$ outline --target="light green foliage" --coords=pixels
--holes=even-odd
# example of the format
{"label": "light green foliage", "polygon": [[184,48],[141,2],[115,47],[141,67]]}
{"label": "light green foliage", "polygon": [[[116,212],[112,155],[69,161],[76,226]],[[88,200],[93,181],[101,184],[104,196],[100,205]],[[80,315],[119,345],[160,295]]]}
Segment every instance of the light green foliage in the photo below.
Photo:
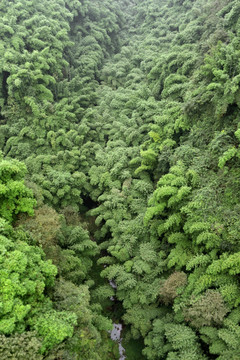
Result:
{"label": "light green foliage", "polygon": [[6,160],[1,157],[0,160],[0,216],[10,221],[18,214],[22,212],[26,212],[30,215],[33,215],[33,208],[36,202],[33,198],[32,191],[25,186],[24,181],[24,177],[26,173],[26,166],[22,163],[16,160]]}
{"label": "light green foliage", "polygon": [[1,301],[0,330],[1,334],[10,335],[17,332],[22,332],[28,328],[37,330],[38,336],[42,337],[41,352],[45,352],[48,349],[61,342],[67,337],[71,337],[73,333],[73,326],[76,321],[76,314],[68,312],[57,312],[52,309],[52,303],[50,299],[46,294],[47,290],[54,285],[54,280],[57,273],[57,269],[50,260],[45,260],[43,251],[39,247],[30,245],[26,242],[27,236],[23,231],[14,231],[8,223],[3,219],[1,219],[1,290],[0,295]]}
{"label": "light green foliage", "polygon": [[77,325],[77,317],[74,313],[62,312],[58,312],[51,310],[53,311],[47,312],[39,316],[35,319],[33,327],[37,332],[43,339],[41,350],[42,354],[43,353],[50,349],[55,345],[60,343],[68,337],[72,337],[74,329],[73,325]]}
{"label": "light green foliage", "polygon": [[[17,329],[25,328],[27,324],[26,320],[31,312],[34,311],[35,302],[44,303],[44,290],[46,286],[52,285],[57,272],[56,267],[52,265],[50,261],[45,262],[42,258],[44,253],[39,248],[30,246],[20,239],[15,242],[11,238],[11,233],[9,229],[7,237],[1,234],[2,240],[1,257],[2,261],[1,278],[1,293],[2,303],[1,312],[0,331],[5,334],[11,334]],[[2,218],[2,234],[7,226]],[[29,298],[27,302],[23,299]]]}
{"label": "light green foliage", "polygon": [[168,257],[168,266],[171,267],[176,266],[180,268],[185,265],[191,255],[191,251],[189,251],[189,239],[181,234],[185,221],[184,206],[192,190],[193,178],[191,171],[187,172],[183,164],[178,162],[178,165],[171,167],[169,174],[164,175],[158,182],[158,187],[153,194],[149,201],[149,205],[153,205],[147,209],[144,220],[145,226],[149,225],[153,233],[157,230],[158,235],[162,238],[162,242],[176,243],[176,248],[171,250]]}

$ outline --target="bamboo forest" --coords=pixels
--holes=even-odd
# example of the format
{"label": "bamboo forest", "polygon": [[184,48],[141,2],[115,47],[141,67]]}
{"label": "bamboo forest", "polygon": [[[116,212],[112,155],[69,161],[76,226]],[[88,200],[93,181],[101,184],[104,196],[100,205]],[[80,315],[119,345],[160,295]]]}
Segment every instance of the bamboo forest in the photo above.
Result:
{"label": "bamboo forest", "polygon": [[0,0],[0,360],[236,360],[240,359],[240,11],[240,0]]}

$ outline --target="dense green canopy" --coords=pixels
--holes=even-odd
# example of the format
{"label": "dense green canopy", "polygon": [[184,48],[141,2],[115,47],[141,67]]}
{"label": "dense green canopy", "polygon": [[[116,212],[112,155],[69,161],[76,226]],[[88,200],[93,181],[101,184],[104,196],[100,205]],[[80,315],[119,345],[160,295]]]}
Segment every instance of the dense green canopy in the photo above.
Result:
{"label": "dense green canopy", "polygon": [[[2,0],[0,4],[0,174],[0,359],[97,360],[119,359],[118,345],[112,342],[108,333],[112,327],[112,321],[124,323],[122,336],[128,359],[165,360],[239,360],[240,322],[240,251],[239,238],[240,184],[240,129],[239,120],[240,98],[240,6],[238,0],[41,0]],[[117,288],[109,286],[112,279]]]}

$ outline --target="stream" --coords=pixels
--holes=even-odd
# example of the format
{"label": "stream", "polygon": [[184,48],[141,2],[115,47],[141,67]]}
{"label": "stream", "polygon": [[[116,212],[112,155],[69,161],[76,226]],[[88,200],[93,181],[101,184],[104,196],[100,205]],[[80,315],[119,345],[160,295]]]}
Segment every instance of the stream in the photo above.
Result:
{"label": "stream", "polygon": [[[112,331],[110,333],[111,339],[119,344],[119,356],[120,354],[119,360],[123,360],[126,359],[125,352],[125,350],[122,345],[121,330],[122,332],[122,324],[118,324],[114,323],[114,327]],[[111,281],[110,279],[109,283],[114,290],[115,288],[116,290],[117,286],[112,279]],[[114,297],[113,296],[109,299],[112,301],[115,301]]]}

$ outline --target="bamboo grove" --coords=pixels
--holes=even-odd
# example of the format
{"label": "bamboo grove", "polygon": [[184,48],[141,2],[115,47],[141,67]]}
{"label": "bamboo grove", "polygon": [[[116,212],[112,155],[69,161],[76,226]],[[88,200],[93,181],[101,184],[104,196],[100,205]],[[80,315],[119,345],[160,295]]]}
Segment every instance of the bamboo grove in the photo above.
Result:
{"label": "bamboo grove", "polygon": [[[240,264],[240,182],[240,130],[239,119],[240,97],[240,3],[236,0],[17,0],[1,0],[0,5],[0,304],[0,360],[100,360],[119,359],[118,346],[108,336],[114,320],[123,323],[123,342],[128,360],[221,360],[240,360],[240,286],[239,282]],[[116,284],[116,289],[109,286],[112,279]]]}

